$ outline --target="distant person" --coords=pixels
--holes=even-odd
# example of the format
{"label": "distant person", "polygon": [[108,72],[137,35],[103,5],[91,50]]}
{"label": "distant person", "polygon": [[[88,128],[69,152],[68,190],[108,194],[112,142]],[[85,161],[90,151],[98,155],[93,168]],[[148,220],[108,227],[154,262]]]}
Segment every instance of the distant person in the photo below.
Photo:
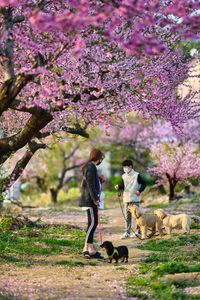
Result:
{"label": "distant person", "polygon": [[103,209],[102,210],[104,209],[104,205],[105,193],[103,191],[103,183],[104,183],[106,179],[104,175],[102,175],[99,177],[100,189],[100,198],[99,205],[99,209]]}
{"label": "distant person", "polygon": [[83,174],[83,178],[81,190],[81,196],[79,204],[83,210],[87,211],[87,216],[88,220],[87,229],[84,248],[83,249],[83,253],[84,257],[89,258],[102,258],[101,254],[95,250],[93,243],[94,233],[97,227],[98,223],[98,205],[99,207],[101,189],[100,182],[100,178],[98,177],[96,165],[100,165],[104,158],[104,154],[98,149],[93,149],[90,154],[87,162],[83,165],[82,170]]}
{"label": "distant person", "polygon": [[143,192],[146,186],[146,184],[140,174],[133,169],[133,164],[131,160],[128,159],[123,161],[122,165],[124,173],[122,176],[123,181],[120,185],[116,185],[115,188],[117,190],[124,190],[123,195],[124,211],[126,220],[125,223],[125,232],[121,237],[121,239],[125,239],[140,235],[139,227],[138,229],[137,227],[135,234],[131,232],[132,220],[132,216],[128,208],[130,204],[135,204],[138,208],[140,205],[141,197],[141,193]]}

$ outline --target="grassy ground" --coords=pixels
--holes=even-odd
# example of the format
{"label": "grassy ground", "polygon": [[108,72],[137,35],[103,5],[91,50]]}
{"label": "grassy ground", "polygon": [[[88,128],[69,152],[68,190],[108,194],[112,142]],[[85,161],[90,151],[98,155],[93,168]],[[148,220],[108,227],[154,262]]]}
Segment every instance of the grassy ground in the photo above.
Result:
{"label": "grassy ground", "polygon": [[[9,229],[12,218],[8,217],[4,217],[0,224],[0,262],[3,263],[4,262],[12,264],[16,266],[30,266],[37,263],[37,258],[45,257],[45,258],[54,256],[60,254],[64,253],[73,254],[74,257],[79,256],[82,250],[82,246],[84,242],[84,232],[80,229],[65,225],[44,225],[40,224],[34,227],[35,226],[27,227],[29,226],[24,226],[17,230],[13,231]],[[72,266],[77,265],[83,264],[79,262],[69,262],[65,261],[63,262],[55,261],[54,264],[63,264]]]}
{"label": "grassy ground", "polygon": [[[193,234],[189,237],[183,236],[174,236],[170,238],[160,239],[152,239],[137,247],[143,250],[151,250],[152,254],[145,258],[139,265],[139,270],[137,274],[133,274],[127,278],[127,288],[129,296],[136,297],[140,299],[159,299],[163,300],[194,299],[200,299],[200,295],[191,295],[187,294],[185,288],[193,286],[199,286],[200,282],[200,278],[198,275],[198,280],[195,280],[197,273],[199,276],[200,268],[200,245],[199,247],[200,237],[198,234]],[[176,274],[170,277],[169,281],[166,276],[170,274]],[[182,279],[179,275],[177,278],[177,274],[182,274]],[[188,272],[187,276],[184,275]]]}

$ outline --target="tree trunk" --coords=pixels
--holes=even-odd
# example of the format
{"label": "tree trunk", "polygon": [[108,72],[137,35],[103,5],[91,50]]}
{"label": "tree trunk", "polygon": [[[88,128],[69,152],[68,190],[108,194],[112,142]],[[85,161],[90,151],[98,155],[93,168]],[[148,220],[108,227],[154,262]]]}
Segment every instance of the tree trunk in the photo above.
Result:
{"label": "tree trunk", "polygon": [[36,183],[39,189],[43,192],[47,192],[47,186],[45,180],[45,178],[39,176],[35,176],[36,180]]}
{"label": "tree trunk", "polygon": [[175,187],[172,183],[173,182],[169,182],[169,189],[170,187],[169,196],[169,200],[170,202],[175,200],[175,191],[174,193]]}
{"label": "tree trunk", "polygon": [[175,187],[178,181],[177,180],[175,174],[172,178],[167,172],[166,175],[166,176],[168,180],[169,184],[169,202],[173,201],[174,199],[175,201]]}
{"label": "tree trunk", "polygon": [[58,192],[58,190],[53,188],[50,189],[51,197],[51,201],[53,204],[57,204],[58,200],[57,202]]}

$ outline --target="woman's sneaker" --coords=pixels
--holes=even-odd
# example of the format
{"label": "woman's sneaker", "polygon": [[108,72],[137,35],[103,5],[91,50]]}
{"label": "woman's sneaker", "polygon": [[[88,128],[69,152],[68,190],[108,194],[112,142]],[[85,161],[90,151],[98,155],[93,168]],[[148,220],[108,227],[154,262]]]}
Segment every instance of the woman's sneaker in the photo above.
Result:
{"label": "woman's sneaker", "polygon": [[122,239],[126,239],[130,238],[130,234],[126,232],[119,238]]}

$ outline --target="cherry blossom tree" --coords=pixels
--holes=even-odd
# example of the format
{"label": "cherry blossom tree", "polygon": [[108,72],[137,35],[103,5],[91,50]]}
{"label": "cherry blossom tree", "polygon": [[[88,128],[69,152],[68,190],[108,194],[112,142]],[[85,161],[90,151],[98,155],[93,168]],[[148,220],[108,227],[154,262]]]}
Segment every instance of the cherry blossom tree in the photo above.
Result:
{"label": "cherry blossom tree", "polygon": [[27,145],[28,149],[25,157],[21,158],[18,169],[24,168],[35,150],[44,146],[40,139],[60,131],[81,135],[87,137],[86,127],[101,123],[110,124],[133,110],[145,117],[161,117],[171,122],[173,126],[179,126],[188,119],[199,115],[199,109],[196,103],[191,102],[191,93],[181,100],[177,93],[177,86],[187,78],[188,69],[181,51],[174,49],[174,45],[183,38],[195,38],[199,35],[198,26],[199,22],[198,7],[194,1],[181,1],[181,7],[178,1],[169,2],[152,1],[148,3],[141,1],[67,1],[1,0],[0,5],[1,35],[0,51],[1,63],[0,84],[0,114],[1,128],[3,135],[0,139],[0,164],[4,163],[9,157],[19,149]]}
{"label": "cherry blossom tree", "polygon": [[[91,26],[98,28],[101,26],[102,33],[111,40],[117,42],[119,46],[129,53],[134,54],[142,53],[147,54],[156,54],[164,51],[167,46],[163,41],[163,37],[170,32],[174,35],[174,39],[178,38],[189,39],[197,39],[200,33],[199,28],[200,19],[199,18],[199,5],[198,1],[179,0],[167,1],[160,1],[154,0],[150,1],[134,0],[110,0],[112,1],[100,0],[95,1],[91,0],[72,0],[70,1],[62,1],[59,11],[50,5],[42,10],[37,10],[31,18],[31,22],[43,31],[60,30],[64,32],[80,34],[80,30],[84,30]],[[124,37],[124,27],[129,27]],[[44,6],[45,1],[41,1]]]}
{"label": "cherry blossom tree", "polygon": [[196,152],[197,150],[195,146],[190,143],[188,143],[179,146],[171,144],[164,144],[154,145],[151,150],[152,150],[152,155],[155,165],[149,169],[151,173],[159,177],[158,184],[164,184],[169,183],[169,200],[171,201],[175,199],[175,195],[174,191],[176,186],[178,182],[188,182],[192,178],[200,178],[200,154]]}

